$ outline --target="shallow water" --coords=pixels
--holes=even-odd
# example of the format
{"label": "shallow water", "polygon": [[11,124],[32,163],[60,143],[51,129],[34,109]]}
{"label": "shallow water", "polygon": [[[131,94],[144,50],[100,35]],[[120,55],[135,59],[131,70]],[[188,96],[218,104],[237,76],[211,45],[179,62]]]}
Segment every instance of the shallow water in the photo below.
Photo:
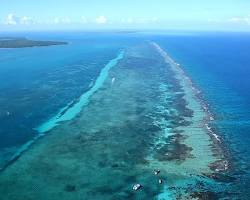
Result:
{"label": "shallow water", "polygon": [[[31,97],[27,94],[30,100],[14,98],[15,102],[23,103],[29,110],[22,109],[28,113],[31,109],[35,113],[26,118],[29,123],[23,125],[34,132],[20,141],[14,141],[18,128],[13,126],[13,143],[8,143],[9,155],[4,150],[3,163],[15,152],[20,152],[20,146],[26,142],[44,134],[44,137],[40,137],[31,145],[21,147],[26,150],[0,174],[0,194],[4,194],[3,199],[129,199],[201,199],[238,198],[239,194],[232,192],[231,187],[236,180],[232,173],[231,166],[235,163],[231,156],[230,147],[225,144],[224,132],[214,125],[218,121],[216,110],[206,103],[210,101],[201,96],[203,90],[196,90],[198,80],[192,75],[192,80],[187,76],[190,72],[185,65],[179,65],[169,56],[168,47],[173,54],[174,42],[171,37],[149,36],[133,34],[107,34],[87,36],[86,40],[75,34],[65,37],[74,44],[66,50],[60,49],[65,47],[58,47],[58,51],[71,52],[70,57],[66,56],[65,60],[51,60],[57,65],[74,60],[74,64],[50,70],[47,66],[48,73],[43,77],[46,83],[52,75],[53,81],[49,84],[45,84],[37,77],[26,83],[30,91],[39,90]],[[23,56],[17,56],[15,52],[5,52],[6,57],[2,57],[8,64],[10,55],[16,55],[18,61],[28,67],[27,72],[33,69],[28,64],[28,60],[21,62]],[[48,102],[53,102],[50,98],[46,99],[46,95],[50,96],[51,92],[55,94],[54,103],[48,105],[46,113],[43,107]],[[131,189],[136,182],[143,185],[142,189],[136,192]],[[2,134],[8,129],[9,125],[1,123]],[[20,120],[25,120],[19,115],[19,121],[12,119],[9,123],[20,124]],[[14,103],[10,102],[4,110],[13,108]],[[2,84],[2,89],[10,88],[14,85]],[[157,176],[152,172],[156,169],[162,170]],[[2,115],[3,120],[6,115],[13,115],[13,111]],[[150,39],[158,43],[149,42],[144,39]],[[19,83],[15,76],[13,84]],[[13,69],[17,70],[16,63],[13,63]],[[43,88],[45,96],[39,93]],[[29,107],[31,105],[41,108],[40,112],[38,108]],[[159,179],[163,179],[163,184],[158,183]],[[6,70],[7,65],[2,67],[2,71]],[[40,102],[39,95],[45,100]],[[6,102],[3,95],[0,100]],[[172,41],[171,46],[165,41]],[[20,92],[20,88],[16,87],[16,91]],[[39,53],[43,50],[34,49]],[[32,81],[38,81],[35,86]],[[82,53],[87,57],[81,58]],[[66,36],[52,36],[58,38]],[[7,81],[9,77],[3,76]],[[39,113],[45,115],[39,117]]]}
{"label": "shallow water", "polygon": [[222,187],[225,187],[226,193],[218,194],[218,196],[222,198],[226,196],[231,199],[249,199],[250,193],[249,194],[250,173],[249,175],[250,154],[249,150],[250,110],[250,63],[249,55],[250,47],[250,37],[249,33],[197,33],[191,35],[173,36],[157,36],[157,41],[173,58],[179,62],[186,73],[190,76],[196,87],[200,89],[202,98],[207,102],[209,110],[213,113],[214,120],[210,122],[210,125],[217,134],[221,137],[224,148],[231,162],[230,170],[226,174],[227,179]]}
{"label": "shallow water", "polygon": [[[89,103],[84,106],[77,117],[58,126],[51,130],[46,137],[42,138],[15,162],[2,173],[0,179],[0,193],[5,191],[6,199],[26,198],[37,199],[156,199],[166,198],[173,199],[179,196],[185,198],[199,189],[206,189],[205,184],[210,180],[205,176],[213,172],[208,166],[221,157],[214,155],[211,147],[212,143],[203,121],[208,116],[196,97],[190,81],[158,47],[150,43],[144,42],[126,49],[124,55],[116,66],[109,69],[109,73],[104,83],[89,99]],[[132,191],[132,185],[138,182],[143,185],[143,189],[137,192]],[[162,171],[158,177],[153,174],[153,170],[158,168]],[[158,183],[159,178],[163,179],[163,184]]]}
{"label": "shallow water", "polygon": [[[101,71],[110,60],[115,57],[120,50],[126,45],[130,43],[131,40],[124,42],[122,38],[118,42],[110,36],[100,35],[97,37],[92,34],[83,34],[80,38],[77,33],[67,34],[61,34],[35,33],[29,36],[33,39],[53,40],[60,40],[61,36],[63,41],[68,41],[69,45],[34,48],[10,49],[1,49],[0,78],[1,81],[0,86],[0,118],[1,122],[0,131],[0,168],[4,167],[9,160],[14,158],[13,156],[22,148],[39,135],[37,128],[49,121],[65,106],[69,108],[78,101],[81,95],[88,91]],[[49,39],[48,35],[51,35]]]}

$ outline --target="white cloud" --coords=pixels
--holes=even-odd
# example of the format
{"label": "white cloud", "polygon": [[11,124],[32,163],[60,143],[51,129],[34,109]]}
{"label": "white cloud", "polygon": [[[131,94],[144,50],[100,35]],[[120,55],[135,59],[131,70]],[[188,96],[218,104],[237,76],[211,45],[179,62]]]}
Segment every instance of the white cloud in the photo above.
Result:
{"label": "white cloud", "polygon": [[158,22],[160,20],[156,17],[154,17],[150,20],[153,22]]}
{"label": "white cloud", "polygon": [[140,18],[136,19],[129,17],[130,18],[125,18],[121,19],[121,23],[128,24],[144,24],[151,23],[155,23],[159,22],[159,19],[157,17],[147,18]]}
{"label": "white cloud", "polygon": [[34,24],[34,22],[30,17],[24,16],[20,17],[15,15],[11,13],[9,14],[8,14],[4,21],[4,24],[9,25],[19,25],[17,24],[25,25]]}
{"label": "white cloud", "polygon": [[217,19],[215,18],[211,19],[211,18],[207,20],[208,22],[215,23],[223,24],[226,23],[237,24],[246,25],[250,25],[250,15],[246,16],[238,17],[234,17],[227,19]]}
{"label": "white cloud", "polygon": [[233,17],[228,20],[229,22],[236,23],[246,24],[250,25],[250,15],[243,17]]}
{"label": "white cloud", "polygon": [[132,18],[125,18],[127,19],[122,19],[121,22],[124,23],[128,23],[129,24],[134,23],[134,19]]}
{"label": "white cloud", "polygon": [[86,17],[82,16],[81,19],[81,23],[85,24],[89,22],[88,21]]}
{"label": "white cloud", "polygon": [[67,17],[62,18],[56,17],[55,17],[53,21],[54,24],[70,24],[71,23],[71,19]]}
{"label": "white cloud", "polygon": [[149,22],[150,20],[144,18],[140,18],[135,21],[139,24],[145,24]]}
{"label": "white cloud", "polygon": [[107,23],[107,19],[108,20],[105,16],[100,16],[96,18],[95,21],[97,24],[103,24]]}
{"label": "white cloud", "polygon": [[212,23],[216,23],[223,22],[221,20],[217,19],[213,19],[209,18],[208,20],[207,18],[207,21]]}
{"label": "white cloud", "polygon": [[60,23],[60,19],[56,17],[57,18],[54,18],[53,22],[56,24]]}
{"label": "white cloud", "polygon": [[30,17],[24,16],[19,19],[21,25],[22,24],[26,25],[33,24],[34,24],[34,22]]}
{"label": "white cloud", "polygon": [[17,18],[14,14],[10,13],[10,15],[9,13],[4,21],[4,24],[10,25],[14,25],[18,24],[19,21],[18,16]]}
{"label": "white cloud", "polygon": [[62,21],[62,23],[66,24],[70,24],[71,23],[71,19],[67,17],[65,18],[64,18],[60,21]]}

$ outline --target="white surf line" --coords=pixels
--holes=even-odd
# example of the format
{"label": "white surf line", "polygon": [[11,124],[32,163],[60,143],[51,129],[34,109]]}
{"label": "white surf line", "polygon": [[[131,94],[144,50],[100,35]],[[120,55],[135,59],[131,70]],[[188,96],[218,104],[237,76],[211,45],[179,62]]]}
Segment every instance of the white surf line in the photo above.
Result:
{"label": "white surf line", "polygon": [[[193,86],[192,83],[191,79],[185,75],[185,73],[178,63],[177,63],[163,50],[157,43],[151,42],[152,45],[158,50],[171,65],[171,66],[175,66],[175,69],[173,68],[174,70],[176,69],[186,77],[190,83],[191,87],[192,85],[192,90],[196,93],[200,93],[200,91]],[[205,126],[210,135],[212,135],[214,137],[217,142],[221,143],[221,139],[220,138],[217,134],[212,131],[208,124],[209,123],[205,123]],[[202,102],[200,102],[201,105],[204,110],[208,116],[210,121],[213,121],[214,119],[212,115],[208,109],[208,107]]]}
{"label": "white surf line", "polygon": [[[153,42],[151,42],[151,45],[156,48],[156,49],[165,60],[166,62],[170,64],[170,66],[175,74],[178,76],[182,76],[183,80],[182,78],[180,81],[188,83],[188,85],[190,85],[195,96],[196,98],[196,94],[197,94],[201,91],[199,91],[193,86],[192,81],[185,73],[183,69],[181,68],[180,64],[175,62],[157,43]],[[160,200],[162,195],[165,196],[165,195],[171,199],[171,197],[169,194],[173,194],[167,189],[169,188],[164,188],[164,189],[160,195],[159,194],[158,199]],[[207,107],[205,110],[203,103],[198,100],[197,100],[201,107],[205,112],[207,116],[206,115],[206,120],[208,116],[212,117],[211,113],[209,111]],[[205,126],[206,130],[208,131],[208,135],[210,135],[209,132],[210,131],[212,130],[207,126]],[[218,136],[214,134],[212,135],[218,140],[219,138],[215,136]],[[212,119],[210,118],[209,118],[210,120]],[[172,198],[172,199],[176,199],[174,198]],[[168,199],[167,197],[166,199]]]}
{"label": "white surf line", "polygon": [[[115,59],[110,60],[108,64],[102,69],[93,86],[86,92],[80,97],[78,102],[68,109],[67,110],[68,106],[65,107],[59,111],[59,113],[35,129],[40,133],[44,133],[47,132],[56,126],[61,122],[63,121],[67,121],[73,119],[76,115],[80,113],[83,107],[87,105],[89,102],[89,98],[101,87],[108,76],[109,70],[113,67],[118,63],[118,61],[122,59],[124,55],[124,51],[121,51]],[[66,110],[64,114],[62,116],[61,113],[65,110]]]}

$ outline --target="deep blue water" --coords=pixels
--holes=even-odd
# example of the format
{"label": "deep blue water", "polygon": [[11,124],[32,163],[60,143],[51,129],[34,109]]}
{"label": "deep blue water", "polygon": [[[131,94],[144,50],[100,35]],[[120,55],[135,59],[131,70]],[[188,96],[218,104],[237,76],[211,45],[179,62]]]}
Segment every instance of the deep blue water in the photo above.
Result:
{"label": "deep blue water", "polygon": [[60,109],[73,102],[77,102],[79,97],[88,90],[92,86],[100,72],[109,61],[117,56],[118,52],[133,41],[125,34],[115,33],[111,34],[94,32],[92,33],[47,33],[44,32],[40,33],[5,33],[5,35],[10,36],[26,37],[30,39],[44,40],[67,41],[69,45],[63,45],[44,47],[38,47],[14,49],[0,49],[0,119],[1,123],[0,130],[0,167],[2,167],[13,155],[18,148],[33,138],[39,133],[35,129],[59,112]]}
{"label": "deep blue water", "polygon": [[132,44],[145,39],[154,40],[170,54],[183,68],[193,81],[197,88],[201,90],[203,98],[208,104],[216,120],[211,124],[223,139],[223,145],[228,151],[232,165],[228,175],[235,178],[226,183],[230,188],[230,192],[245,199],[250,195],[249,187],[250,183],[250,150],[249,146],[250,138],[250,34],[244,33],[205,33],[183,34],[151,34],[89,33],[19,33],[18,36],[24,36],[33,39],[68,41],[70,45],[34,48],[16,49],[0,49],[0,152],[5,152],[1,157],[0,165],[4,164],[7,159],[11,158],[15,150],[9,148],[21,146],[38,134],[35,128],[56,114],[63,107],[73,101],[77,101],[80,96],[90,88],[104,66],[115,57],[120,50]]}
{"label": "deep blue water", "polygon": [[250,181],[250,150],[249,146],[250,142],[250,56],[250,34],[244,33],[194,33],[196,34],[178,35],[166,35],[157,36],[156,40],[176,61],[180,63],[185,71],[192,79],[194,83],[202,92],[203,99],[210,105],[210,109],[215,116],[215,121],[211,124],[222,138],[224,147],[228,150],[232,165],[229,175],[237,178],[229,183],[230,189],[232,193],[236,193],[240,199],[247,199],[250,195],[249,187]]}

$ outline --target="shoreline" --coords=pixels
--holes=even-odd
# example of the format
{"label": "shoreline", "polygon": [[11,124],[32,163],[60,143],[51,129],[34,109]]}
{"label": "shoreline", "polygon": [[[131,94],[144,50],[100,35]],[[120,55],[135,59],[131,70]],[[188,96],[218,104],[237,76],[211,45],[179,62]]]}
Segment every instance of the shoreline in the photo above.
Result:
{"label": "shoreline", "polygon": [[3,39],[5,38],[1,39],[0,40],[0,49],[17,49],[22,48],[39,47],[44,47],[60,45],[66,45],[70,44],[68,42],[54,41],[44,41],[32,40],[24,38],[11,38]]}

